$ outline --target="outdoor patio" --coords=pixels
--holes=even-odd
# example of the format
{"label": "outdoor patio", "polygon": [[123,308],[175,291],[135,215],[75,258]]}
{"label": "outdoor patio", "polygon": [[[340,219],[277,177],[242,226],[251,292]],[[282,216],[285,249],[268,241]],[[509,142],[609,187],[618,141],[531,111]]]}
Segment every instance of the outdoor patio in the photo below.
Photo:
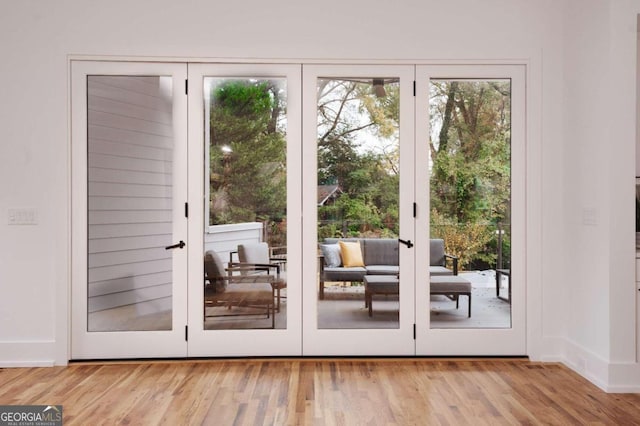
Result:
{"label": "outdoor patio", "polygon": [[[492,269],[487,271],[462,272],[459,274],[472,283],[472,316],[468,318],[468,298],[460,297],[459,306],[456,310],[455,302],[444,296],[431,296],[431,328],[509,328],[511,324],[509,303],[496,297],[495,286],[495,273]],[[329,329],[398,328],[398,296],[375,296],[374,301],[374,310],[373,317],[368,317],[368,309],[364,307],[364,285],[344,285],[340,283],[333,283],[325,288],[325,300],[320,300],[318,306],[319,328]],[[506,294],[506,283],[504,279],[501,295]]]}
{"label": "outdoor patio", "polygon": [[[495,297],[495,271],[489,271],[463,272],[459,273],[472,283],[472,316],[467,317],[468,301],[466,297],[461,297],[459,308],[455,309],[455,302],[443,296],[431,296],[431,328],[509,328],[511,324],[510,314],[511,304]],[[325,288],[325,300],[318,300],[318,327],[324,329],[381,329],[398,327],[398,296],[377,296],[374,300],[374,313],[372,317],[368,317],[368,311],[364,306],[364,287],[360,285],[344,285],[340,283],[332,283]],[[121,323],[134,330],[158,330],[171,328],[171,314],[166,312],[140,316],[128,309],[121,308],[94,314],[97,324],[106,323],[113,327],[115,318]],[[205,330],[270,328],[272,321],[264,316],[240,316],[234,317],[206,318]],[[282,300],[281,312],[276,314],[275,329],[286,329],[287,298]],[[500,294],[506,294],[506,280]]]}
{"label": "outdoor patio", "polygon": [[[460,297],[459,309],[455,308],[455,302],[444,296],[431,296],[431,328],[509,328],[511,324],[510,312],[511,304],[496,297],[495,288],[495,271],[486,271],[464,272],[459,273],[472,283],[472,316],[468,318],[468,298]],[[377,296],[374,300],[374,312],[372,317],[368,317],[368,310],[364,305],[364,286],[339,283],[327,283],[324,300],[318,300],[318,328],[323,329],[379,329],[398,328],[399,304],[397,296]],[[265,317],[227,317],[223,318],[208,318],[205,324],[205,329],[245,329],[270,327],[270,320]],[[280,313],[276,314],[276,329],[286,328],[286,317],[287,299],[283,299]],[[506,280],[503,280],[502,295],[506,294]]]}

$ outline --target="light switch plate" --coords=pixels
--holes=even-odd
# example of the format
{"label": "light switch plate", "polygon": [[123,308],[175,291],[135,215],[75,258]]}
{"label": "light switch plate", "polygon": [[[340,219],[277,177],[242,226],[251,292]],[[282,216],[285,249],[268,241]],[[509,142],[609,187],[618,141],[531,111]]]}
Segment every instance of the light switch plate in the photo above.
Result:
{"label": "light switch plate", "polygon": [[8,225],[36,225],[38,222],[38,214],[37,209],[33,208],[9,208],[8,211]]}

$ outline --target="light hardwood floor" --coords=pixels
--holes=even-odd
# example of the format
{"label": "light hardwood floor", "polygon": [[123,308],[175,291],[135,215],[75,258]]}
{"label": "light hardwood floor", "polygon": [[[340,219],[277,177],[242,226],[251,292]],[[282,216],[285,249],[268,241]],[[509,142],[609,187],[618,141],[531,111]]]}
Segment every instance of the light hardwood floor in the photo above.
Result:
{"label": "light hardwood floor", "polygon": [[63,405],[64,425],[128,424],[154,425],[158,424],[253,425],[386,425],[577,424],[640,425],[640,394],[607,394],[562,365],[534,363],[519,359],[303,359],[204,360],[102,363],[77,363],[67,367],[0,369],[0,404]]}

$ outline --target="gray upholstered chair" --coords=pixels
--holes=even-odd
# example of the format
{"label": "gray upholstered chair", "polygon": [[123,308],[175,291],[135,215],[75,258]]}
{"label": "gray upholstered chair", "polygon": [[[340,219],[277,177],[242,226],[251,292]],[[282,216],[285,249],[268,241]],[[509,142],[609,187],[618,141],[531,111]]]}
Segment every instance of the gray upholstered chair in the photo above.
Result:
{"label": "gray upholstered chair", "polygon": [[[458,257],[445,253],[445,245],[443,239],[430,239],[430,265],[429,267],[430,275],[437,276],[458,275]],[[447,266],[447,260],[450,260],[452,265],[450,270]]]}
{"label": "gray upholstered chair", "polygon": [[[256,243],[238,244],[237,251],[230,254],[230,265],[233,267],[240,267],[244,274],[254,275],[263,274],[270,274],[275,276],[273,283],[276,299],[276,311],[280,312],[281,299],[285,297],[281,295],[281,290],[287,287],[285,267],[286,267],[286,258],[281,255],[272,258],[269,246],[266,242],[260,242]],[[233,256],[236,252],[239,262],[233,262]]]}
{"label": "gray upholstered chair", "polygon": [[[250,274],[241,266],[231,266],[225,269],[216,251],[206,251],[204,258],[204,320],[208,317],[231,316],[261,315],[266,314],[267,318],[271,318],[271,328],[275,328],[275,309],[274,302],[276,277],[269,274],[256,275]],[[255,313],[247,314],[245,310],[235,313],[233,307],[252,308],[256,309]],[[212,313],[206,312],[208,308],[221,308]]]}
{"label": "gray upholstered chair", "polygon": [[239,244],[237,248],[238,259],[241,264],[252,264],[275,269],[277,273],[282,272],[287,259],[280,257],[271,257],[271,252],[269,246],[266,242],[260,242],[258,243]]}

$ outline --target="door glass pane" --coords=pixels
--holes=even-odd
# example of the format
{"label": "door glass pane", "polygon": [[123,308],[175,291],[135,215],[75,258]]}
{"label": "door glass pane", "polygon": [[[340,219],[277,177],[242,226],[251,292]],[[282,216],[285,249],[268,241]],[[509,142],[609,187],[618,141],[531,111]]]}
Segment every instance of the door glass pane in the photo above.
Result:
{"label": "door glass pane", "polygon": [[88,76],[88,82],[88,331],[170,330],[172,326],[172,252],[164,249],[173,242],[173,224],[172,167],[174,148],[172,106],[172,77],[146,76]]}
{"label": "door glass pane", "polygon": [[319,329],[350,329],[399,328],[399,253],[398,246],[399,224],[398,216],[399,180],[399,78],[339,78],[318,78],[317,83],[317,191],[318,219],[317,237],[319,242],[317,325]]}
{"label": "door glass pane", "polygon": [[286,173],[287,90],[285,78],[232,78],[206,77],[204,81],[205,153],[206,173],[205,191],[206,219],[205,230],[204,329],[249,329],[272,328],[283,329],[287,328],[286,277],[287,206]]}
{"label": "door glass pane", "polygon": [[448,80],[432,79],[430,83],[429,95],[430,115],[430,158],[428,166],[430,171],[430,273],[431,289],[430,320],[431,328],[511,328],[510,288],[511,284],[511,84],[511,80]]}

